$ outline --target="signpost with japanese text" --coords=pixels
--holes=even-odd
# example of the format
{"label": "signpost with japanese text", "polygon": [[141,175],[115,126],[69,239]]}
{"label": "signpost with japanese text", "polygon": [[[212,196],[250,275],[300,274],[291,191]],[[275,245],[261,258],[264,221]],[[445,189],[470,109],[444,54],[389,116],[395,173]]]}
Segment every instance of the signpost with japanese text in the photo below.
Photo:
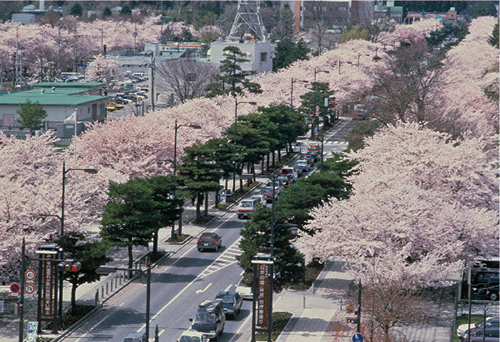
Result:
{"label": "signpost with japanese text", "polygon": [[255,333],[258,331],[267,332],[268,336],[268,342],[271,342],[272,336],[272,323],[273,281],[272,277],[273,271],[273,259],[270,254],[257,254],[252,262],[254,266],[253,296],[252,315],[252,342],[255,342]]}

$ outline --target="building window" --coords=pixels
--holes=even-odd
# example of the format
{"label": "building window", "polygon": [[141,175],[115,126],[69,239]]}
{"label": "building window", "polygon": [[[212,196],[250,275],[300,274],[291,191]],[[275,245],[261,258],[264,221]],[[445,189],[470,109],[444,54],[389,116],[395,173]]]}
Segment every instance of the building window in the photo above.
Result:
{"label": "building window", "polygon": [[261,62],[266,62],[267,60],[267,52],[261,52]]}

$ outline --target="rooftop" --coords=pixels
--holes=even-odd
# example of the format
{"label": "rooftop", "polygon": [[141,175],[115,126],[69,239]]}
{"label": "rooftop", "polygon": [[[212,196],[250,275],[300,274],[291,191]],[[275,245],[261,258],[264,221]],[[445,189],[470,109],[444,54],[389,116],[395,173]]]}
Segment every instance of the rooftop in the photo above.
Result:
{"label": "rooftop", "polygon": [[0,96],[0,105],[18,105],[27,101],[28,99],[32,102],[37,102],[42,105],[55,105],[74,106],[109,98],[109,96],[87,95],[78,95],[84,92],[91,90],[91,88],[81,88],[58,88],[53,91],[49,89],[32,89],[32,90],[16,92]]}

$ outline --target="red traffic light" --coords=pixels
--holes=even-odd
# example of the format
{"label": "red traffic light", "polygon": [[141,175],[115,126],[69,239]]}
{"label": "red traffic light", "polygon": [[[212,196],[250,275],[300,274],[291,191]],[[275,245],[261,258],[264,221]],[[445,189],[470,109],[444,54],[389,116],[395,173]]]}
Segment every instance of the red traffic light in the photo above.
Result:
{"label": "red traffic light", "polygon": [[57,269],[60,271],[75,272],[79,272],[81,268],[81,262],[65,261],[63,262],[62,262],[57,265]]}

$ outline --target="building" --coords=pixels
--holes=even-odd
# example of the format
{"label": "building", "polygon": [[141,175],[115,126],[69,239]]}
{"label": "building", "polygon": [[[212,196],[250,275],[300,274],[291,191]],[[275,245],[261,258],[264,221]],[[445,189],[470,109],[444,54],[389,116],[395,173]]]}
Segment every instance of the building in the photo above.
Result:
{"label": "building", "polygon": [[[40,0],[38,9],[33,5],[24,6],[21,12],[16,12],[12,13],[12,22],[17,22],[26,25],[30,24],[35,22],[37,17],[42,17],[46,14],[48,10],[45,10],[44,5],[44,0]],[[60,13],[62,17],[62,9],[54,9],[52,6],[48,9]]]}
{"label": "building", "polygon": [[243,71],[256,71],[257,73],[272,72],[272,58],[275,46],[270,42],[265,40],[263,41],[258,41],[251,39],[245,39],[237,41],[218,41],[211,44],[211,47],[208,53],[208,62],[219,64],[226,59],[223,49],[228,46],[236,46],[240,51],[246,55],[247,63],[239,63]]}
{"label": "building", "polygon": [[25,103],[28,99],[32,102],[38,102],[43,106],[48,115],[46,124],[46,128],[60,128],[66,119],[70,118],[76,109],[77,117],[77,121],[82,123],[80,131],[82,130],[85,122],[91,122],[96,121],[103,122],[107,115],[106,110],[107,102],[109,97],[101,95],[104,83],[39,83],[35,89],[7,94],[0,96],[0,126],[2,130],[10,130],[19,129],[21,126],[18,121],[20,115],[16,113],[21,104]]}

